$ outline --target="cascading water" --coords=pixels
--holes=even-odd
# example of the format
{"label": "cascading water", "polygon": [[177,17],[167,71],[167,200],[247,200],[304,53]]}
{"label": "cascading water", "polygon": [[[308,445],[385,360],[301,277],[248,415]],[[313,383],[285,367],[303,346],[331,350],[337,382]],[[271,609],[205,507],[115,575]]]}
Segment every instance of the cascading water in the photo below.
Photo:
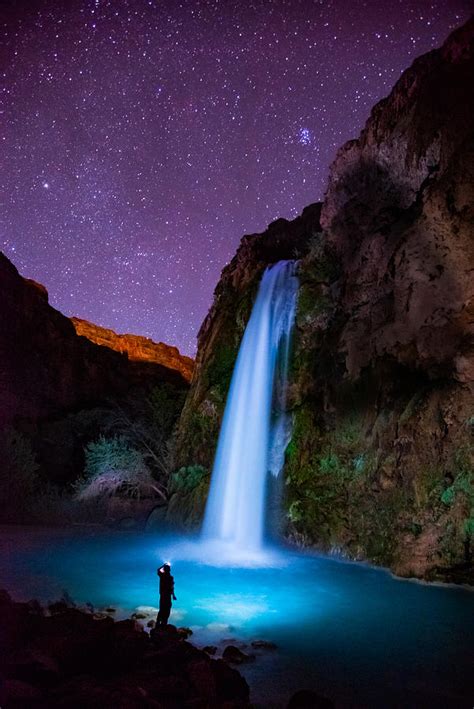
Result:
{"label": "cascading water", "polygon": [[290,339],[295,315],[298,287],[295,261],[282,261],[266,269],[264,273],[253,309],[242,340],[233,374],[220,433],[203,527],[204,539],[224,542],[239,550],[257,550],[261,547],[264,533],[266,480],[269,471],[276,477],[281,470],[285,450],[290,434],[289,418],[285,412],[287,373]]}

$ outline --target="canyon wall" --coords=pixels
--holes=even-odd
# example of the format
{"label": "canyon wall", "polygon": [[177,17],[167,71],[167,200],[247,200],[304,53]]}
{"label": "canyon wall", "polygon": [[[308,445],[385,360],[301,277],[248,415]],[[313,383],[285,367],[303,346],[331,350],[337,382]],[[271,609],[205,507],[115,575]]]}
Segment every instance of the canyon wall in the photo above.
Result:
{"label": "canyon wall", "polygon": [[137,362],[157,364],[177,372],[189,383],[193,377],[194,360],[180,353],[177,347],[171,346],[161,342],[157,343],[150,339],[142,336],[130,334],[117,334],[113,330],[105,328],[73,316],[71,320],[78,335],[83,336],[95,344],[105,346],[112,350],[126,354],[129,362]]}
{"label": "canyon wall", "polygon": [[[82,321],[73,322],[49,305],[46,288],[34,281],[22,278],[15,267],[4,255],[0,254],[0,431],[12,427],[22,432],[31,441],[35,455],[46,480],[63,484],[72,480],[83,471],[83,444],[99,434],[102,410],[113,402],[124,404],[130,397],[143,396],[157,385],[165,384],[179,396],[187,390],[192,368],[192,360],[181,356],[175,348],[153,343],[145,338],[135,338],[143,350],[135,350],[132,357],[117,348],[95,344],[93,335],[104,332],[116,334]],[[126,345],[135,341],[133,336],[127,336]]]}
{"label": "canyon wall", "polygon": [[[293,414],[293,436],[286,453],[284,505],[281,522],[286,535],[296,542],[389,566],[401,575],[473,581],[474,493],[473,452],[474,414],[473,390],[474,188],[474,25],[471,21],[451,35],[442,47],[419,58],[400,78],[390,95],[376,106],[359,138],[341,147],[332,166],[323,206],[313,206],[294,222],[276,221],[264,234],[244,238],[235,258],[223,271],[212,308],[200,331],[196,374],[182,414],[178,438],[180,465],[211,467],[228,385],[241,338],[264,266],[284,258],[298,258],[301,281],[290,378],[289,405]],[[197,501],[202,507],[206,492]]]}

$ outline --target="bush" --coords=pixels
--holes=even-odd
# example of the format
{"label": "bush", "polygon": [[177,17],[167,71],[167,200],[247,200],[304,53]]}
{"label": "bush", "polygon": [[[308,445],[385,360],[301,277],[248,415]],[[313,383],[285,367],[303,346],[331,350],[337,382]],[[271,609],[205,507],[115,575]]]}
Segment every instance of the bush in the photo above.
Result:
{"label": "bush", "polygon": [[460,448],[456,453],[454,459],[454,465],[457,470],[457,474],[452,484],[443,491],[441,495],[441,500],[444,505],[448,507],[452,505],[460,498],[464,501],[465,515],[462,527],[462,532],[466,538],[472,538],[474,531],[474,473],[472,461],[473,450],[471,446],[465,446]]}
{"label": "bush", "polygon": [[76,483],[76,493],[78,498],[82,500],[97,497],[110,497],[115,495],[139,498],[143,496],[150,497],[156,494],[165,497],[163,492],[154,479],[145,461],[144,454],[131,446],[128,440],[123,436],[115,436],[108,438],[101,435],[97,441],[88,443],[85,449],[85,456],[86,460],[84,477]]}
{"label": "bush", "polygon": [[207,471],[203,466],[197,465],[193,465],[191,466],[183,467],[171,476],[169,488],[169,493],[171,494],[178,493],[185,494],[190,492],[199,486],[208,475]]}
{"label": "bush", "polygon": [[170,499],[167,516],[169,522],[181,524],[188,527],[197,527],[201,522],[204,510],[208,492],[210,477],[208,472],[203,466],[197,465],[190,465],[192,466],[183,467],[171,476],[169,488]]}
{"label": "bush", "polygon": [[39,468],[30,441],[25,435],[8,426],[2,433],[0,437],[0,454],[1,458],[0,477],[0,508],[4,509],[13,506],[15,510],[19,510],[28,499],[32,497],[37,485],[38,479],[37,473]]}
{"label": "bush", "polygon": [[185,394],[184,390],[177,390],[169,385],[163,384],[155,387],[145,395],[143,392],[137,392],[128,401],[126,407],[115,403],[104,421],[104,433],[119,438],[128,443],[129,447],[141,453],[142,460],[155,477],[163,480],[168,477],[172,463],[172,432],[183,406]]}

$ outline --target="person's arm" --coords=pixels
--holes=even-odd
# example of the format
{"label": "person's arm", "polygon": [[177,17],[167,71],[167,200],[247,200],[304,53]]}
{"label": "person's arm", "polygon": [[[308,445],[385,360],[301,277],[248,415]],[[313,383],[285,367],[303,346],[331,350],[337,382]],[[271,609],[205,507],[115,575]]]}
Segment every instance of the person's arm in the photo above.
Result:
{"label": "person's arm", "polygon": [[178,600],[177,599],[175,595],[175,592],[174,581],[173,579],[172,586],[172,596],[174,600]]}

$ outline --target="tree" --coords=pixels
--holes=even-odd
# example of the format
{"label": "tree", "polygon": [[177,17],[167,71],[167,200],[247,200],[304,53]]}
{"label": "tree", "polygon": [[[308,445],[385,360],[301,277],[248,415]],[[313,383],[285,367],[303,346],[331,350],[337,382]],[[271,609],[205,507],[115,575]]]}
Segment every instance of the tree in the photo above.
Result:
{"label": "tree", "polygon": [[163,487],[154,479],[145,459],[143,452],[131,446],[129,442],[124,436],[117,435],[110,437],[100,436],[98,440],[88,443],[85,449],[85,456],[86,460],[84,477],[76,483],[76,493],[78,498],[82,500],[100,497],[123,496],[136,498],[153,496],[157,495],[165,499],[165,493]]}
{"label": "tree", "polygon": [[32,496],[36,489],[38,479],[37,474],[39,467],[29,439],[22,433],[8,426],[0,435],[0,508],[8,512],[9,505],[18,511]]}
{"label": "tree", "polygon": [[126,406],[119,404],[113,406],[106,419],[104,428],[107,433],[120,437],[141,453],[144,461],[149,469],[157,479],[163,479],[168,477],[172,464],[172,432],[184,403],[185,392],[164,383],[153,388],[147,395],[137,394],[128,401]]}

